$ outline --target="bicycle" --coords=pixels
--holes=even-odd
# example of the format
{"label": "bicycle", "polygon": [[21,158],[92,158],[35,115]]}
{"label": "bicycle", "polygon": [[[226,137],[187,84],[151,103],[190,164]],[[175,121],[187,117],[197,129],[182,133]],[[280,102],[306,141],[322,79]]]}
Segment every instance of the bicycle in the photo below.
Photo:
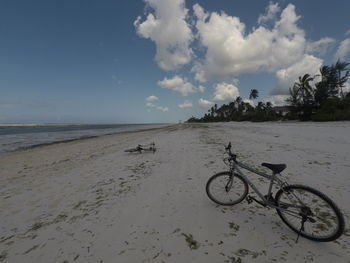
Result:
{"label": "bicycle", "polygon": [[124,152],[128,152],[131,153],[135,152],[142,153],[142,151],[150,151],[154,153],[156,152],[156,149],[154,141],[153,143],[152,143],[145,145],[140,145],[140,143],[137,147],[129,149],[124,150]]}
{"label": "bicycle", "polygon": [[[262,166],[266,167],[272,171],[271,175],[255,169],[237,161],[237,155],[231,152],[231,142],[225,149],[229,156],[223,160],[230,167],[229,171],[220,172],[212,176],[208,181],[206,185],[206,191],[209,198],[217,204],[229,206],[237,204],[246,199],[249,205],[254,201],[263,206],[276,209],[279,216],[286,225],[298,234],[296,240],[297,243],[300,235],[313,241],[326,242],[335,240],[343,234],[345,226],[344,217],[337,205],[328,197],[319,191],[311,187],[297,184],[291,185],[277,176],[286,168],[286,164],[278,164],[262,163]],[[242,168],[265,178],[270,179],[270,183],[267,194],[264,196],[239,168]],[[257,199],[247,194],[250,186],[261,200]],[[279,189],[274,198],[272,192],[272,188],[275,183]]]}

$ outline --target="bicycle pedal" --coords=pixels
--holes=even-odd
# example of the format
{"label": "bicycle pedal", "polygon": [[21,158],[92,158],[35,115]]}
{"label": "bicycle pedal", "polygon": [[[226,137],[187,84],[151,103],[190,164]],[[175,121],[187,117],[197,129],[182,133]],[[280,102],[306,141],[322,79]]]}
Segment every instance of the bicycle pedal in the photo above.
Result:
{"label": "bicycle pedal", "polygon": [[247,204],[251,204],[253,201],[252,197],[248,195],[246,198],[246,201],[249,203]]}

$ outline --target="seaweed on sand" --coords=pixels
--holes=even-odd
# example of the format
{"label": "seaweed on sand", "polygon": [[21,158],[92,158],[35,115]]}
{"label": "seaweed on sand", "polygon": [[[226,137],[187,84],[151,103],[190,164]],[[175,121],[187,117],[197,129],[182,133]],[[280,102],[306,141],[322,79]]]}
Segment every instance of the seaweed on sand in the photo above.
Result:
{"label": "seaweed on sand", "polygon": [[199,243],[195,240],[193,238],[192,234],[188,234],[182,233],[182,234],[185,238],[186,241],[188,245],[191,250],[194,250],[199,248]]}

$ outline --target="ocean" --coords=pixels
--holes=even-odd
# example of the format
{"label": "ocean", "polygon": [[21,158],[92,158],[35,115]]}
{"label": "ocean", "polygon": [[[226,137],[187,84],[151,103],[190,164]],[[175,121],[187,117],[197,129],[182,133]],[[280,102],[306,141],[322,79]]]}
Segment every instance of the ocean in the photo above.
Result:
{"label": "ocean", "polygon": [[27,148],[48,144],[85,138],[127,132],[143,130],[163,127],[170,124],[95,124],[63,125],[64,124],[57,125],[51,124],[53,125],[44,125],[0,126],[0,153],[4,153]]}

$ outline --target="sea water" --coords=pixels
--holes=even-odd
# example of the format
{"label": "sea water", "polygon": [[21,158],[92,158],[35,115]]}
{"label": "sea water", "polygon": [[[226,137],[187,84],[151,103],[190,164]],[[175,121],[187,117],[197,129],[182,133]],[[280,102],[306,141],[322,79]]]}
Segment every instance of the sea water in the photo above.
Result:
{"label": "sea water", "polygon": [[94,137],[111,134],[143,130],[167,126],[169,124],[90,124],[68,125],[62,125],[64,124],[57,125],[51,124],[53,125],[42,125],[0,126],[0,153],[4,153],[45,144],[49,144],[59,142],[85,138],[90,137]]}

